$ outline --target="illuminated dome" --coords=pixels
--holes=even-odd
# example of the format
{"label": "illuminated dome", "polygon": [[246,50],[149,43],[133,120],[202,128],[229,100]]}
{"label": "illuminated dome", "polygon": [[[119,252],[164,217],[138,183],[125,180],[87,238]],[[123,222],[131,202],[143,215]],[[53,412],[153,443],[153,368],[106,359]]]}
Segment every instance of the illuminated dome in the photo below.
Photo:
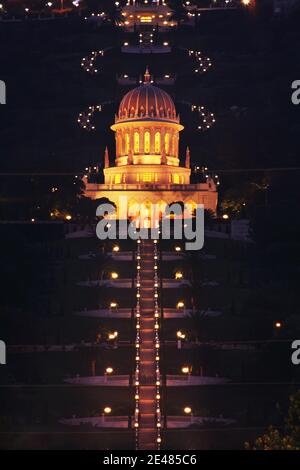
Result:
{"label": "illuminated dome", "polygon": [[86,186],[85,194],[94,199],[105,197],[109,200],[114,202],[118,211],[117,218],[121,220],[127,220],[131,215],[136,216],[136,207],[141,204],[141,214],[147,214],[147,220],[152,211],[151,204],[156,203],[160,214],[164,212],[166,205],[176,201],[182,201],[189,204],[191,214],[198,204],[203,204],[206,208],[216,211],[217,195],[216,186],[213,181],[208,178],[206,183],[190,184],[191,171],[189,150],[187,149],[184,162],[179,153],[179,144],[180,132],[185,128],[179,122],[174,103],[170,96],[165,92],[151,84],[150,75],[147,69],[144,78],[144,83],[126,94],[120,104],[119,111],[115,118],[115,123],[110,127],[115,134],[116,147],[114,164],[112,165],[106,148],[104,159],[104,184],[92,183],[85,177],[84,182]]}
{"label": "illuminated dome", "polygon": [[156,119],[162,121],[179,122],[179,118],[176,114],[176,109],[173,101],[169,94],[163,90],[151,84],[151,78],[147,69],[144,76],[144,83],[138,87],[128,92],[123,98],[120,104],[118,114],[116,118],[116,122],[135,120]]}

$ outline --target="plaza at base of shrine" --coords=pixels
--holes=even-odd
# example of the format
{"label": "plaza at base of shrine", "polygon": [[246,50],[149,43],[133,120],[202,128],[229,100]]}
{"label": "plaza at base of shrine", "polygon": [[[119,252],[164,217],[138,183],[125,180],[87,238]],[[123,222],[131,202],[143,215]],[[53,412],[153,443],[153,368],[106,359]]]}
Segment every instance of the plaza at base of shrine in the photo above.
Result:
{"label": "plaza at base of shrine", "polygon": [[129,30],[134,28],[134,26],[159,26],[160,28],[173,27],[176,25],[176,21],[172,18],[172,14],[171,10],[164,0],[157,0],[156,2],[148,1],[141,3],[137,1],[133,0],[128,0],[126,4],[122,9],[122,15],[124,19],[124,27]]}

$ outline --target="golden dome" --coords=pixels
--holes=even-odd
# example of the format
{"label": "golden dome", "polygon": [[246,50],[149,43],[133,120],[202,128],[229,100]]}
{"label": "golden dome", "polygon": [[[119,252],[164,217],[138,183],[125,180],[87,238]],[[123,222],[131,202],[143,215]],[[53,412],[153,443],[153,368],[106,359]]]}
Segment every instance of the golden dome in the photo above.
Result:
{"label": "golden dome", "polygon": [[136,120],[155,120],[179,123],[179,119],[176,113],[176,109],[173,101],[169,94],[163,90],[151,84],[150,75],[147,68],[144,77],[144,83],[138,87],[128,92],[123,98],[120,104],[118,114],[116,118],[116,122]]}

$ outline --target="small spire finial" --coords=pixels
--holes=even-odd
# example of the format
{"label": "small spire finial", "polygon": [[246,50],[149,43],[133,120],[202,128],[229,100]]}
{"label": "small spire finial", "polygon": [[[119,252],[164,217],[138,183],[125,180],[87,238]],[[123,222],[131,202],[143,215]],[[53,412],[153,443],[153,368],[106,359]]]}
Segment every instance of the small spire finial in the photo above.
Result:
{"label": "small spire finial", "polygon": [[151,76],[149,72],[148,66],[147,65],[146,70],[144,76],[144,83],[150,83],[151,79]]}
{"label": "small spire finial", "polygon": [[105,149],[104,158],[104,168],[108,168],[110,166],[109,159],[109,155],[108,148],[106,145]]}
{"label": "small spire finial", "polygon": [[186,150],[185,165],[186,168],[190,168],[190,150],[188,146],[187,146]]}

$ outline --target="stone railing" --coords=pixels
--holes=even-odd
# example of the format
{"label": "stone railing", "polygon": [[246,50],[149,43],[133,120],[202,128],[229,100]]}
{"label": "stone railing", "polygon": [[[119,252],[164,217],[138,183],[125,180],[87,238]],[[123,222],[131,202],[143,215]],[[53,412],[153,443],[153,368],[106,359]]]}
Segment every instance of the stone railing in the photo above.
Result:
{"label": "stone railing", "polygon": [[101,190],[108,190],[127,191],[131,190],[164,191],[209,191],[207,183],[189,184],[156,184],[148,183],[138,184],[140,183],[132,184],[96,184],[90,183],[88,190],[91,191],[96,190],[94,191],[100,190],[97,188],[101,187]]}

